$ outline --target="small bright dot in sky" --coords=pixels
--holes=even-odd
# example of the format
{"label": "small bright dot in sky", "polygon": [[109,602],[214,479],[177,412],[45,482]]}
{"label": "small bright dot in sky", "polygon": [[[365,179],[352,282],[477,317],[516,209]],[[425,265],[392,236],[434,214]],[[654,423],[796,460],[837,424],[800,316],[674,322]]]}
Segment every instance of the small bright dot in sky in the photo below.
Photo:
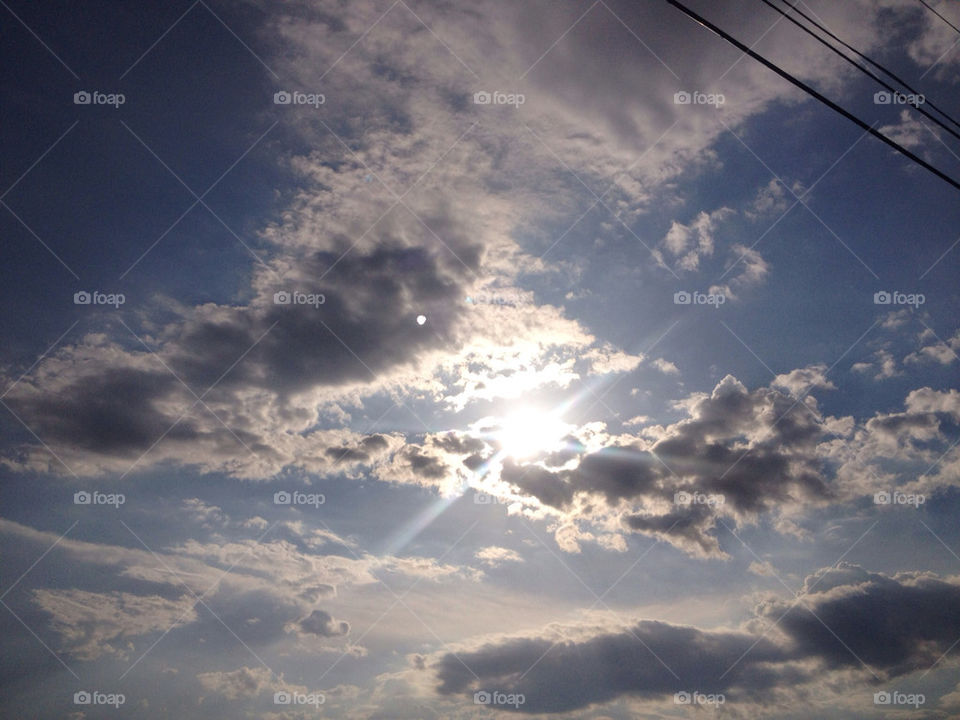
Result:
{"label": "small bright dot in sky", "polygon": [[426,321],[426,317],[423,315],[418,315],[417,319],[416,320],[419,325],[423,325]]}

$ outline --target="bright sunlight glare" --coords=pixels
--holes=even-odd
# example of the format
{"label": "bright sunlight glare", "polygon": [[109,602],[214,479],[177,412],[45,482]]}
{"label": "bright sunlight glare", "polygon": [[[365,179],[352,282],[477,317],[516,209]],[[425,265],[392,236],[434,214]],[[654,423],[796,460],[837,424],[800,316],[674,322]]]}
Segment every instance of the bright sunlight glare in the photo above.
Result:
{"label": "bright sunlight glare", "polygon": [[525,459],[554,450],[560,446],[564,437],[574,427],[565,423],[556,415],[531,408],[522,408],[505,417],[500,430],[496,434],[496,438],[502,448],[504,454],[515,459]]}

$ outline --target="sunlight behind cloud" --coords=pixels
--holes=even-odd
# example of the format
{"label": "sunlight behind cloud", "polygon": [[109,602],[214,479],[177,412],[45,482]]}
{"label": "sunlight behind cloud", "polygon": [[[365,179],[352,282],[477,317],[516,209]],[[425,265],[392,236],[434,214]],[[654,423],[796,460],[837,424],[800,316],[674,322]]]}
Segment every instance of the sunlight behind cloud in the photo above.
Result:
{"label": "sunlight behind cloud", "polygon": [[517,460],[528,459],[547,453],[558,448],[567,434],[573,429],[573,425],[565,424],[558,415],[528,407],[523,407],[513,412],[503,420],[501,428],[495,434],[495,439],[505,455]]}

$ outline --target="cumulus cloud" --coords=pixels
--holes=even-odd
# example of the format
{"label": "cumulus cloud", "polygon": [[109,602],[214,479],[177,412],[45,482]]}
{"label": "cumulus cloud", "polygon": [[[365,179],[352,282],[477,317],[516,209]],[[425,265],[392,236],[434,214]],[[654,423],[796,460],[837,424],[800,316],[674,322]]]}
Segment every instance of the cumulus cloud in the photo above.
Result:
{"label": "cumulus cloud", "polygon": [[734,212],[731,208],[722,207],[709,213],[701,212],[687,226],[675,221],[660,244],[679,269],[691,271],[699,269],[701,257],[712,256],[715,246],[715,236],[717,225]]}
{"label": "cumulus cloud", "polygon": [[488,567],[493,568],[509,563],[521,563],[525,560],[516,551],[506,548],[498,546],[490,546],[479,549],[475,553],[475,557],[484,565]]}
{"label": "cumulus cloud", "polygon": [[[658,263],[673,270],[690,273],[703,270],[702,261],[713,256],[718,246],[716,239],[731,219],[739,214],[729,207],[722,207],[710,212],[702,211],[688,225],[675,221],[653,254]],[[712,285],[708,288],[711,293],[724,295],[729,299],[736,299],[739,291],[763,283],[771,267],[757,249],[739,242],[731,241],[722,245],[727,269],[723,276],[730,274],[730,278],[724,283]],[[769,210],[770,203],[758,199],[754,204]],[[756,214],[747,209],[743,214],[749,218],[755,218]],[[781,187],[772,180],[771,187]],[[777,192],[768,188],[767,195]]]}
{"label": "cumulus cloud", "polygon": [[882,349],[872,354],[871,361],[867,362],[860,362],[854,363],[851,367],[851,371],[859,373],[869,373],[874,372],[873,379],[878,381],[893,377],[899,374],[896,360],[890,351]]}
{"label": "cumulus cloud", "polygon": [[924,387],[909,391],[904,401],[904,410],[894,412],[878,412],[850,432],[849,437],[825,441],[821,447],[821,454],[835,465],[838,489],[845,495],[867,495],[896,488],[910,492],[930,493],[939,488],[956,486],[960,481],[957,464],[957,449],[952,439],[960,422],[960,394],[955,390],[940,391]]}
{"label": "cumulus cloud", "polygon": [[323,610],[314,610],[309,616],[300,621],[299,627],[302,632],[307,633],[326,638],[347,635],[350,630],[350,624],[344,621],[337,621],[327,612]]}
{"label": "cumulus cloud", "polygon": [[252,698],[276,687],[283,687],[274,680],[272,672],[266,668],[244,666],[236,670],[223,672],[216,671],[196,674],[197,679],[206,691],[218,693],[231,700],[242,698]]}
{"label": "cumulus cloud", "polygon": [[960,330],[946,341],[937,338],[935,342],[923,346],[918,350],[908,355],[903,359],[905,363],[921,364],[934,362],[943,365],[949,365],[958,359],[958,352],[960,352]]}
{"label": "cumulus cloud", "polygon": [[834,497],[817,446],[847,426],[822,415],[812,397],[800,400],[776,387],[802,392],[830,386],[820,366],[780,375],[771,387],[751,391],[730,375],[720,382],[710,395],[695,393],[679,404],[689,416],[669,426],[648,426],[635,436],[618,436],[596,451],[573,450],[574,467],[555,468],[519,464],[509,459],[503,463],[500,479],[518,491],[518,497],[528,496],[572,521],[620,517],[622,529],[655,535],[696,555],[723,556],[713,532],[718,514],[748,521],[762,513],[780,514],[798,506],[825,503]]}
{"label": "cumulus cloud", "polygon": [[960,634],[960,586],[956,578],[941,578],[927,572],[905,572],[891,576],[869,572],[858,566],[845,563],[836,568],[827,568],[807,578],[802,592],[803,602],[799,607],[783,601],[771,601],[760,606],[759,615],[771,620],[784,616],[778,626],[789,640],[791,652],[820,659],[828,667],[861,667],[865,665],[888,678],[906,674],[922,667],[929,667],[941,657]]}
{"label": "cumulus cloud", "polygon": [[[570,221],[558,208],[576,206],[584,191],[558,160],[591,186],[611,186],[603,201],[620,231],[650,207],[681,173],[710,162],[712,144],[726,130],[709,115],[671,102],[679,77],[706,88],[721,50],[713,43],[676,43],[673,8],[612,2],[583,10],[554,4],[548,14],[524,5],[479,2],[466,13],[451,6],[393,7],[369,38],[366,32],[380,16],[370,3],[291,3],[269,27],[282,51],[270,62],[302,87],[314,87],[321,77],[338,119],[320,124],[292,114],[283,122],[311,148],[285,158],[298,183],[276,221],[261,229],[263,263],[253,263],[242,303],[212,302],[190,306],[158,297],[165,312],[125,318],[138,334],[93,332],[42,359],[4,399],[67,466],[36,445],[7,449],[7,461],[21,468],[80,475],[143,469],[165,460],[244,477],[266,477],[290,466],[323,472],[336,455],[344,462],[363,462],[388,448],[353,449],[348,439],[310,431],[321,413],[380,393],[420,391],[438,395],[458,410],[475,401],[514,397],[543,383],[564,387],[585,374],[627,372],[640,358],[597,340],[583,325],[522,287],[523,274],[556,272],[521,237],[536,236],[535,221]],[[723,225],[735,211],[726,206],[697,212],[671,225],[655,251],[662,262],[691,273],[716,253]],[[725,125],[733,127],[777,101],[795,102],[798,96],[762,68],[739,62],[725,78]],[[521,87],[530,98],[523,116],[467,102],[477,82],[468,67],[483,67],[491,76],[516,77],[518,68],[530,68]],[[838,84],[849,74],[791,35],[792,59],[807,77]],[[742,267],[724,289],[731,294],[764,278],[769,268],[757,251],[733,242],[725,251]],[[869,47],[877,38],[860,27],[881,11],[859,3],[855,9],[824,8],[824,21],[851,29],[851,38]],[[776,41],[789,32],[750,11],[726,7],[729,23]],[[463,298],[489,288],[506,288],[523,301],[512,306],[468,305]],[[323,305],[273,302],[277,292],[323,295]],[[762,209],[778,202],[773,184],[754,205]],[[455,57],[422,25],[440,28]],[[637,43],[638,29],[663,28],[647,35],[648,49]],[[414,320],[421,313],[430,320],[421,328]],[[389,55],[391,72],[377,70]],[[581,27],[566,33],[583,14]]]}
{"label": "cumulus cloud", "polygon": [[772,564],[768,561],[752,561],[748,567],[748,571],[757,575],[769,577],[776,577],[777,575],[776,571]]}
{"label": "cumulus cloud", "polygon": [[663,358],[658,358],[651,363],[651,365],[661,372],[668,375],[679,375],[679,370],[674,363]]}
{"label": "cumulus cloud", "polygon": [[[63,651],[82,659],[92,659],[108,654],[123,656],[130,651],[135,640],[150,633],[192,626],[196,635],[212,628],[218,638],[221,620],[252,645],[272,643],[284,637],[291,628],[322,638],[347,635],[350,626],[315,605],[344,587],[375,586],[381,574],[433,582],[458,580],[472,583],[479,579],[479,570],[441,563],[431,558],[417,556],[395,557],[357,553],[355,557],[319,553],[319,543],[304,542],[311,551],[287,540],[271,540],[206,543],[190,539],[176,546],[159,549],[156,555],[148,551],[63,538],[7,520],[0,520],[0,533],[14,539],[48,547],[57,544],[50,557],[73,566],[110,569],[116,574],[116,582],[146,582],[161,589],[160,594],[94,591],[83,589],[36,589],[31,596],[33,604],[50,616],[51,627],[62,637]],[[196,610],[198,596],[216,619]],[[310,533],[304,540],[316,539]]]}
{"label": "cumulus cloud", "polygon": [[653,621],[641,621],[631,626],[570,639],[554,634],[504,639],[469,651],[457,652],[462,664],[451,654],[440,657],[434,666],[441,694],[472,693],[474,688],[496,688],[505,693],[523,693],[526,701],[517,710],[529,714],[565,712],[608,701],[625,694],[654,699],[693,687],[705,693],[725,692],[741,684],[755,690],[769,688],[784,679],[774,670],[768,669],[768,663],[786,660],[785,654],[769,641],[760,640],[746,656],[746,664],[720,681],[719,676],[745,654],[756,639],[745,633],[731,632],[711,632]]}
{"label": "cumulus cloud", "polygon": [[[90,336],[46,359],[4,399],[56,453],[56,460],[41,446],[24,446],[6,457],[7,465],[83,475],[140,470],[168,460],[207,471],[224,471],[243,477],[264,477],[292,467],[316,471],[372,467],[397,450],[397,439],[384,435],[364,436],[348,430],[312,430],[323,407],[360,393],[368,397],[392,388],[404,392],[441,390],[443,400],[457,410],[476,400],[517,397],[541,384],[563,388],[584,375],[628,372],[643,360],[602,343],[550,306],[466,307],[461,300],[465,287],[426,277],[440,260],[398,252],[395,256],[340,261],[334,275],[343,286],[343,298],[324,280],[326,303],[319,309],[271,303],[275,286],[264,287],[258,300],[246,307],[201,307],[168,328],[156,353],[125,349],[102,336]],[[420,333],[403,326],[430,304],[415,297],[420,293],[435,293],[442,310],[430,311],[430,330]],[[392,275],[379,277],[369,268],[379,267],[387,274],[404,262],[415,265],[409,289]],[[335,259],[332,255],[324,262],[299,261],[296,271],[321,277]],[[371,282],[372,293],[356,290]]]}
{"label": "cumulus cloud", "polygon": [[880,132],[889,137],[896,142],[909,149],[920,150],[928,149],[933,145],[937,144],[940,134],[935,127],[916,116],[912,110],[903,110],[900,114],[898,123],[879,127]]}
{"label": "cumulus cloud", "polygon": [[[504,693],[523,693],[526,702],[517,709],[525,713],[568,712],[623,696],[653,702],[666,700],[674,693],[696,689],[701,693],[726,694],[728,701],[747,705],[777,697],[779,692],[814,684],[826,669],[845,669],[851,672],[831,688],[822,687],[820,692],[841,693],[858,686],[866,695],[877,672],[887,679],[933,665],[960,633],[960,585],[955,578],[941,578],[928,573],[905,573],[889,576],[844,563],[809,575],[797,600],[768,600],[756,605],[753,618],[739,630],[710,630],[647,620],[619,627],[585,625],[549,628],[539,633],[480,640],[450,653],[439,653],[428,666],[436,676],[438,692],[448,695],[470,693],[476,689],[495,688]],[[772,622],[780,618],[777,629],[771,632]]]}
{"label": "cumulus cloud", "polygon": [[800,369],[795,369],[785,374],[777,375],[771,385],[772,387],[785,388],[793,395],[799,397],[814,389],[835,389],[835,385],[824,376],[827,370],[826,364],[818,364]]}
{"label": "cumulus cloud", "polygon": [[93,660],[103,655],[115,655],[125,659],[132,648],[130,639],[154,632],[165,632],[172,628],[196,621],[195,601],[186,594],[172,600],[156,595],[138,595],[122,592],[99,593],[75,589],[64,590],[38,589],[33,591],[33,600],[37,607],[49,615],[51,628],[60,635],[63,643],[62,651],[82,660]]}
{"label": "cumulus cloud", "polygon": [[[282,674],[276,675],[270,670],[264,667],[242,666],[234,670],[202,672],[195,676],[205,691],[221,696],[228,700],[238,700],[248,702],[264,693],[274,693],[279,691],[305,694],[311,691],[305,686],[285,682]],[[275,717],[288,717],[281,713]]]}
{"label": "cumulus cloud", "polygon": [[[257,228],[263,261],[235,273],[244,280],[214,301],[186,304],[165,296],[121,316],[140,338],[115,323],[67,338],[23,375],[4,367],[5,402],[37,436],[2,447],[7,470],[80,475],[123,474],[161,467],[261,480],[282,473],[412,485],[454,496],[468,486],[496,494],[515,512],[544,521],[561,549],[578,553],[586,543],[625,553],[632,532],[654,537],[698,558],[722,558],[719,523],[796,528],[794,514],[870,490],[873,475],[907,481],[942,455],[941,469],[916,481],[930,488],[957,482],[958,457],[946,447],[960,415],[956,392],[926,386],[909,392],[902,410],[860,419],[827,417],[813,396],[833,387],[822,364],[783,372],[767,387],[748,387],[729,374],[711,390],[689,394],[659,417],[654,405],[629,409],[623,435],[587,418],[564,438],[564,448],[526,462],[504,456],[496,441],[470,432],[440,432],[450,412],[472,417],[485,406],[641,368],[645,355],[607,342],[586,318],[574,317],[556,298],[590,299],[579,257],[619,235],[652,248],[653,263],[634,263],[636,285],[657,290],[677,272],[692,284],[715,264],[730,271],[712,289],[733,298],[766,281],[772,265],[737,229],[784,212],[804,186],[770,181],[736,207],[682,193],[679,182],[722,167],[717,140],[774,105],[795,110],[804,99],[796,90],[681,19],[667,4],[610,0],[598,3],[384,3],[292,0],[270,13],[268,62],[293,86],[324,89],[329,115],[286,115],[280,125],[298,141],[280,160],[298,187],[283,190],[275,221]],[[177,508],[188,524],[215,537],[198,540],[185,532],[153,553],[113,544],[77,541],[0,519],[0,532],[16,542],[51,550],[48,561],[114,575],[125,591],[43,587],[25,597],[50,620],[66,654],[85,659],[122,655],[148,634],[188,625],[206,643],[206,613],[191,611],[194,591],[251,645],[276,647],[284,637],[344,638],[365,608],[361,602],[342,620],[333,599],[349,588],[369,589],[388,574],[432,582],[475,582],[481,571],[423,556],[372,556],[353,541],[293,520],[273,527],[264,517],[231,518],[222,504],[191,497]],[[622,626],[563,628],[480,642],[435,659],[443,698],[489,686],[526,693],[524,712],[569,711],[618,698],[662,699],[677,690],[721,691],[745,699],[807,683],[826,667],[859,674],[863,669],[798,607],[769,599],[757,610],[758,621],[783,617],[783,628],[765,637],[752,624],[732,631],[641,620]],[[809,579],[803,600],[881,675],[894,676],[946,649],[934,630],[956,631],[956,582],[920,573],[892,576],[841,566]],[[856,1],[818,5],[822,20],[864,51],[886,51],[889,21],[904,29],[911,57],[946,74],[957,68],[949,30],[900,0]],[[846,90],[851,71],[747,3],[703,4],[739,34],[768,44],[779,61],[819,87]],[[343,689],[350,717],[453,717],[412,695],[376,709],[396,680],[386,674],[373,690]],[[204,691],[243,701],[281,686],[265,669],[216,666],[196,676]],[[365,425],[372,408],[413,400],[439,409],[413,430],[374,432]],[[495,78],[519,78],[511,88],[528,96],[523,110],[473,105],[469,98]],[[723,123],[715,110],[673,104],[678,85],[724,92]],[[927,339],[903,364],[951,364],[958,346]],[[463,555],[487,569],[524,562],[520,553],[493,544]],[[893,356],[882,351],[853,369],[884,379],[898,372]],[[888,130],[910,144],[927,131],[902,121]],[[324,295],[318,306],[273,300],[292,292]],[[898,624],[894,613],[912,608],[927,614],[920,622]],[[676,364],[659,357],[649,367],[676,377]],[[549,300],[543,282],[559,277],[567,284]],[[756,562],[749,572],[770,576],[773,563]],[[908,315],[892,312],[882,324],[897,328]],[[603,217],[583,238],[576,223]],[[498,293],[510,302],[466,302]]]}
{"label": "cumulus cloud", "polygon": [[803,197],[804,189],[801,183],[795,181],[789,189],[780,180],[773,178],[766,185],[759,188],[750,207],[743,213],[751,220],[763,219],[783,214],[786,210],[796,202],[796,197]]}

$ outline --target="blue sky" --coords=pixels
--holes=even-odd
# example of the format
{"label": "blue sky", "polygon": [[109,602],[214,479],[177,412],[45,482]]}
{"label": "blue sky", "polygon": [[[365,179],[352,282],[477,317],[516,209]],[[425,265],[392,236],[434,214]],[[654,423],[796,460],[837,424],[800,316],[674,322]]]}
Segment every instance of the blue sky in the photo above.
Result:
{"label": "blue sky", "polygon": [[[200,2],[155,6],[7,4],[2,9],[0,225],[3,241],[0,486],[2,706],[10,717],[276,718],[691,717],[705,712],[736,718],[960,718],[956,652],[960,638],[960,430],[957,191],[662,2],[356,2]],[[948,174],[958,177],[958,140],[904,106],[875,102],[876,86],[760,2],[689,2],[692,8]],[[799,7],[956,115],[960,34],[916,0],[808,2]],[[954,7],[936,7],[958,25]]]}

